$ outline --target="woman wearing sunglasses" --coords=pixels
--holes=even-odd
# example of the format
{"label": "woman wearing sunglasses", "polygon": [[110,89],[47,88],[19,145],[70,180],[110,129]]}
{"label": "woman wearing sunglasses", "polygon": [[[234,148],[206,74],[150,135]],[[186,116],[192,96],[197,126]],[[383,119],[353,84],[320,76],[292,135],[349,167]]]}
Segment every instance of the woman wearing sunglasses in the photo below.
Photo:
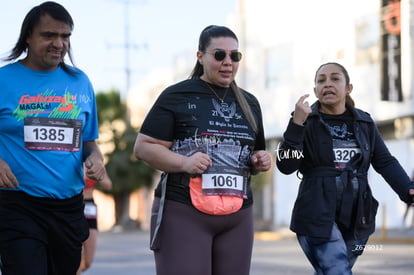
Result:
{"label": "woman wearing sunglasses", "polygon": [[250,186],[251,175],[268,170],[271,166],[271,157],[265,150],[265,143],[260,106],[256,98],[236,85],[235,78],[242,55],[238,50],[238,38],[229,28],[221,26],[207,26],[200,35],[196,64],[189,79],[171,86],[164,90],[150,110],[138,134],[134,150],[136,157],[145,161],[151,166],[164,172],[160,184],[156,187],[151,218],[151,247],[154,251],[157,275],[186,274],[208,275],[249,274],[253,241],[252,192]]}

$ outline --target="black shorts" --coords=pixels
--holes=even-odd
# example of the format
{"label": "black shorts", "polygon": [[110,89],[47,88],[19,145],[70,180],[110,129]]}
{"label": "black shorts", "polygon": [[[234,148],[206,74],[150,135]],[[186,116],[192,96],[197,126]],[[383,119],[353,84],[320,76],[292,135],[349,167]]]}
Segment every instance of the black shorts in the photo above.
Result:
{"label": "black shorts", "polygon": [[80,261],[83,241],[87,239],[89,231],[83,210],[83,198],[82,193],[70,199],[54,199],[33,197],[19,191],[10,191],[0,190],[0,257],[2,274],[42,274],[71,275],[76,274]]}
{"label": "black shorts", "polygon": [[93,199],[85,199],[84,201],[85,205],[84,212],[86,218],[90,229],[97,229],[97,206],[94,201]]}

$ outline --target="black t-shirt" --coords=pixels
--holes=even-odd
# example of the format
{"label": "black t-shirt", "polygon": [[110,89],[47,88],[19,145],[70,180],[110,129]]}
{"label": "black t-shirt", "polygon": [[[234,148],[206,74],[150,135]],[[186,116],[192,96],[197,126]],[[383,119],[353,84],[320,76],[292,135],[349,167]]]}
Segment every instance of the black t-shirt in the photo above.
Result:
{"label": "black t-shirt", "polygon": [[[249,124],[234,96],[233,91],[229,88],[224,88],[209,84],[220,98],[224,98],[224,102],[220,101],[203,80],[197,79],[186,80],[169,87],[162,92],[149,112],[141,128],[141,133],[157,139],[173,142],[171,150],[182,155],[189,156],[197,152],[207,153],[213,161],[213,168],[222,167],[239,170],[241,174],[250,170],[250,157],[253,150],[265,150],[265,141],[263,129],[261,110],[257,99],[251,94],[241,89],[250,106],[259,128],[256,133]],[[169,180],[167,187],[167,198],[190,204],[188,184],[179,181]],[[250,186],[250,176],[248,176],[247,197],[244,204],[251,204],[252,198]],[[160,191],[157,187],[155,195],[160,196]]]}
{"label": "black t-shirt", "polygon": [[353,117],[351,111],[347,109],[343,114],[337,115],[330,115],[321,113],[322,118],[325,125],[329,130],[332,137],[333,142],[334,160],[335,167],[341,169],[345,168],[347,164],[356,154],[361,153],[360,149],[356,141],[355,135],[353,127]]}

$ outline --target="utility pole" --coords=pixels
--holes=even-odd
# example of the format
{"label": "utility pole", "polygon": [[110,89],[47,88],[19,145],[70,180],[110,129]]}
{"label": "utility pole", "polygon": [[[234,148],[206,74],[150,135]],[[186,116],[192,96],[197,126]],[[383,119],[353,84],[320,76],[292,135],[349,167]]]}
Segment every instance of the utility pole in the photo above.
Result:
{"label": "utility pole", "polygon": [[[240,0],[238,1],[239,9],[239,34],[240,32],[239,38],[240,48],[241,48],[245,51],[247,51],[247,43],[246,34],[247,36],[246,29],[246,15],[245,0]],[[246,79],[246,68],[247,64],[245,60],[244,62],[243,69],[240,71],[241,75],[239,76],[240,84],[241,87],[246,87],[247,82]]]}
{"label": "utility pole", "polygon": [[131,59],[131,49],[137,50],[142,46],[146,48],[145,44],[140,46],[136,44],[131,42],[130,33],[130,9],[131,11],[130,5],[135,0],[115,0],[122,3],[124,7],[123,13],[124,11],[124,41],[121,45],[124,51],[124,63],[125,83],[124,90],[121,89],[120,96],[121,102],[124,102],[126,106],[125,121],[130,122],[130,112],[129,107],[126,101],[129,92],[131,87],[131,80],[132,72],[130,59]]}
{"label": "utility pole", "polygon": [[130,14],[130,4],[132,4],[133,0],[117,0],[117,2],[121,2],[124,6],[124,43],[121,45],[124,50],[124,61],[125,83],[124,92],[121,92],[121,101],[125,101],[128,93],[131,87],[131,79],[132,71],[130,63],[130,58],[131,50],[140,48],[141,46],[145,47],[145,45],[139,45],[131,43],[130,32],[130,20],[129,22]]}
{"label": "utility pole", "polygon": [[128,0],[124,0],[124,18],[125,40],[124,44],[125,50],[125,73],[126,79],[125,92],[125,96],[124,101],[126,98],[130,88],[130,84],[131,72],[129,58],[130,60],[130,49],[129,24],[129,7],[130,1]]}

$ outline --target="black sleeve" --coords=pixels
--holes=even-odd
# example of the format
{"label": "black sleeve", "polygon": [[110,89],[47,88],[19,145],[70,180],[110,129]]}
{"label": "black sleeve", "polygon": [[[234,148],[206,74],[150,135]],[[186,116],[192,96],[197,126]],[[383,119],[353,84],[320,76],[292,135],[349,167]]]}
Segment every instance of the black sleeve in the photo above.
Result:
{"label": "black sleeve", "polygon": [[289,152],[299,151],[303,152],[303,147],[305,128],[304,126],[298,125],[293,122],[293,119],[290,119],[289,123],[285,132],[283,136],[284,139],[281,144],[279,144],[276,150],[276,163],[277,167],[282,173],[286,174],[290,174],[294,172],[299,169],[302,159],[303,158],[293,158],[289,157]]}
{"label": "black sleeve", "polygon": [[144,121],[140,130],[141,133],[149,136],[154,138],[166,141],[172,141],[174,136],[175,115],[174,104],[170,104],[175,101],[171,96],[171,95],[166,88],[157,99],[146,116]]}
{"label": "black sleeve", "polygon": [[371,163],[373,167],[384,179],[387,182],[400,198],[403,201],[407,203],[412,203],[411,197],[408,192],[410,188],[414,188],[414,186],[410,179],[410,178],[397,159],[390,153],[383,140],[376,126],[374,124],[373,128],[375,141]]}

